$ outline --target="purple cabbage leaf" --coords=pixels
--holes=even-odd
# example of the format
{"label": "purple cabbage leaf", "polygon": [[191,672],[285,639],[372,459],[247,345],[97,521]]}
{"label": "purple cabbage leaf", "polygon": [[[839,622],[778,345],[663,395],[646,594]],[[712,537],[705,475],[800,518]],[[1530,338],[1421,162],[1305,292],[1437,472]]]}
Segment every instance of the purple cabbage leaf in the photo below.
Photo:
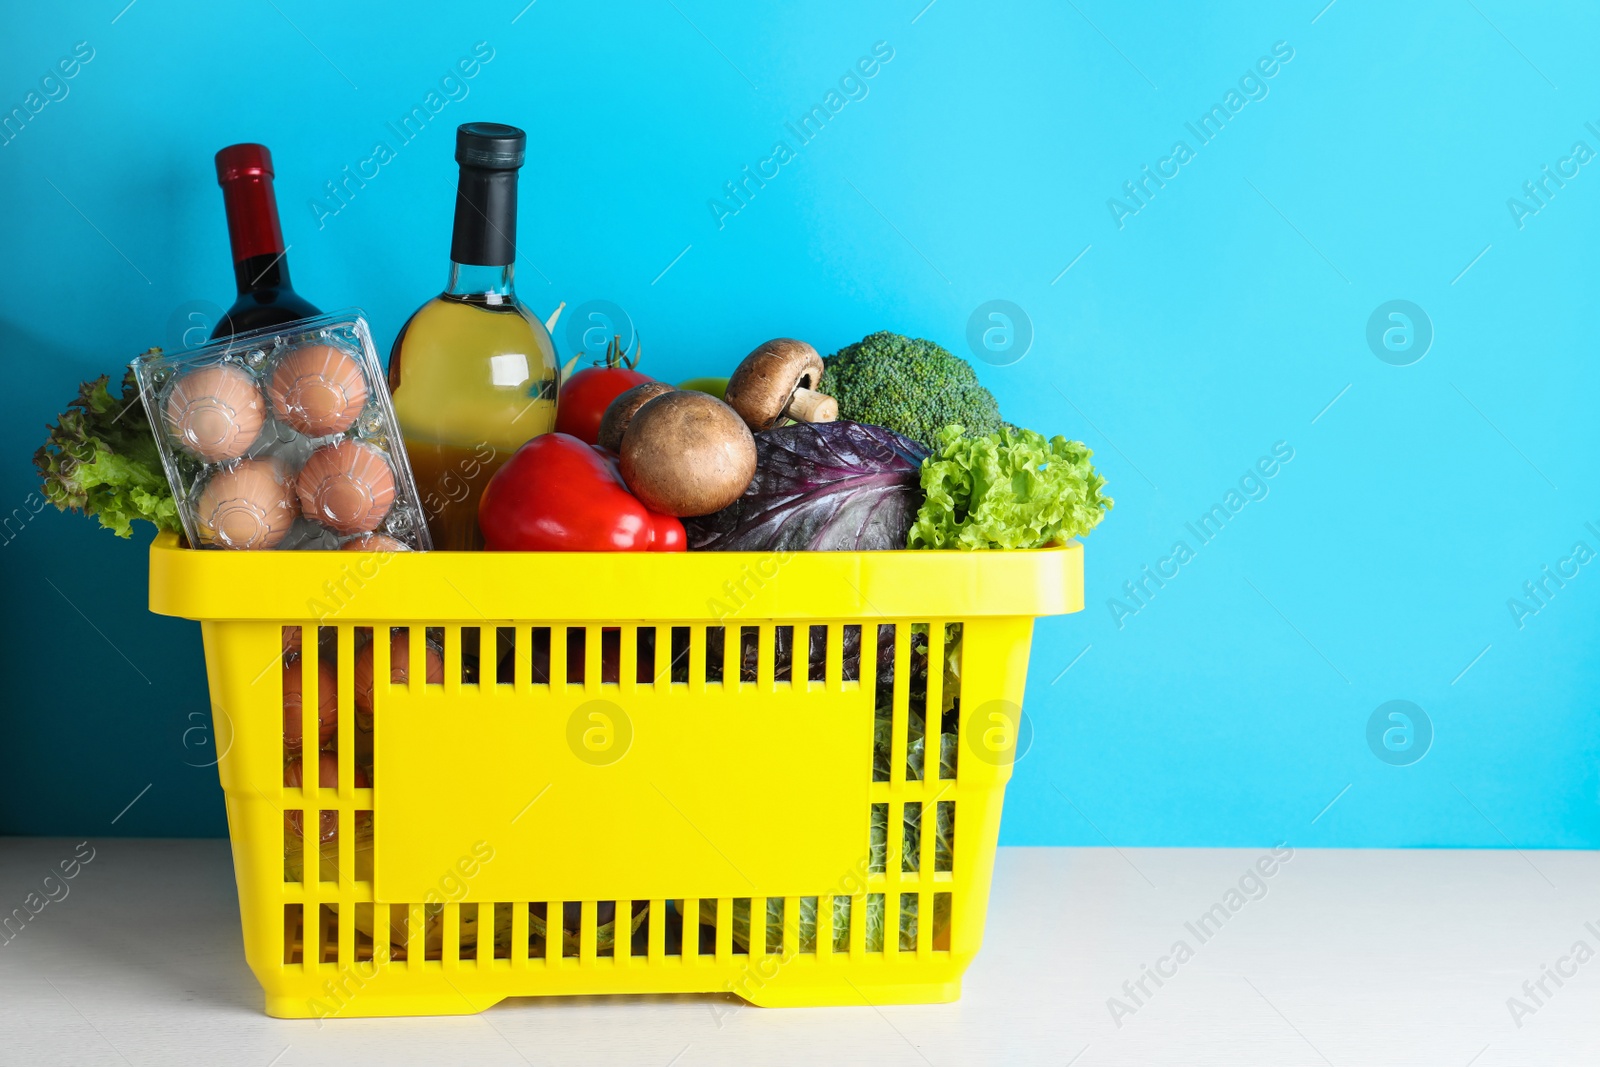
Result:
{"label": "purple cabbage leaf", "polygon": [[757,468],[752,482],[740,498],[716,514],[684,520],[690,550],[764,551],[886,550],[907,548],[908,534],[924,498],[919,479],[926,449],[911,439],[878,426],[842,421],[828,423],[794,424],[756,434]]}

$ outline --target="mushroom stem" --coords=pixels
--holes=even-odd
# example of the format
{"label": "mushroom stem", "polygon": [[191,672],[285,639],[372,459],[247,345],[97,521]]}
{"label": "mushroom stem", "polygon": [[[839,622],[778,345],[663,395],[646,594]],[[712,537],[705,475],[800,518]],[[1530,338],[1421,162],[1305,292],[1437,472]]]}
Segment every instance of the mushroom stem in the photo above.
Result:
{"label": "mushroom stem", "polygon": [[784,411],[784,415],[798,422],[815,423],[836,421],[838,417],[838,403],[832,396],[804,387],[797,387]]}

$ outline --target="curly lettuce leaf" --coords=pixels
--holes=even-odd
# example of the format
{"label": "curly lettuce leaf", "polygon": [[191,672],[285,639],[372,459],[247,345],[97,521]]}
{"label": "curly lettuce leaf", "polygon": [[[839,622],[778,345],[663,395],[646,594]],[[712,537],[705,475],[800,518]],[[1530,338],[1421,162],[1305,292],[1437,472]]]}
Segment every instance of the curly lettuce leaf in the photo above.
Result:
{"label": "curly lettuce leaf", "polygon": [[908,536],[908,547],[940,549],[1008,549],[1035,548],[1087,534],[1114,504],[1100,492],[1106,481],[1091,466],[1092,451],[1083,444],[1057,436],[1047,440],[1038,432],[1007,427],[986,436],[965,437],[963,426],[950,425],[938,431],[934,450],[922,464],[921,484],[926,496]]}
{"label": "curly lettuce leaf", "polygon": [[130,368],[123,380],[119,396],[111,395],[108,374],[80,385],[79,394],[69,405],[34,456],[34,463],[42,478],[44,497],[62,511],[75,511],[93,517],[119,537],[130,537],[132,520],[145,519],[164,531],[179,530],[178,512],[151,429],[140,404],[139,387]]}

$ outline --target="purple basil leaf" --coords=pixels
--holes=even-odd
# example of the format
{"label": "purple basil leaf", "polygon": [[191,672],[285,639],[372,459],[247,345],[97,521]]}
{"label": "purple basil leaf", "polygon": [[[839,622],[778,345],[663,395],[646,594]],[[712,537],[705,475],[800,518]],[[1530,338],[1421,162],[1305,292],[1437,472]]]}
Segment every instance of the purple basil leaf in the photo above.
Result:
{"label": "purple basil leaf", "polygon": [[712,515],[684,520],[691,550],[759,551],[768,550],[873,550],[902,549],[922,501],[919,470],[927,449],[902,435],[877,426],[847,422],[790,425],[755,435],[759,462],[754,479],[739,500]]}

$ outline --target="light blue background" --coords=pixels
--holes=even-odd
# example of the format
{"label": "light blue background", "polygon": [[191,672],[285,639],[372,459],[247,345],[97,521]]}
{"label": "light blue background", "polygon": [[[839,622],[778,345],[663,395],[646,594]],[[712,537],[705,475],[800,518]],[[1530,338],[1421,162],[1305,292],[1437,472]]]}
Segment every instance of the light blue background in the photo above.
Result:
{"label": "light blue background", "polygon": [[[931,337],[961,352],[972,309],[997,297],[1024,307],[1037,336],[1020,363],[979,368],[1011,421],[1089,442],[1118,505],[1087,543],[1087,610],[1037,626],[1027,706],[1036,734],[1009,793],[1002,839],[1013,844],[1600,846],[1595,749],[1600,564],[1590,564],[1519,630],[1506,602],[1581,539],[1597,550],[1595,298],[1600,166],[1589,164],[1519,229],[1506,202],[1600,123],[1594,11],[1493,0],[1208,5],[936,1],[768,5],[656,0],[634,4],[393,4],[359,15],[299,0],[237,5],[99,0],[8,11],[0,41],[0,112],[14,107],[79,40],[96,56],[0,155],[0,328],[6,371],[0,502],[27,515],[32,451],[77,384],[179,334],[186,301],[231,302],[232,274],[211,153],[236,140],[270,144],[296,288],[322,307],[364,306],[386,351],[405,315],[443,285],[452,207],[454,125],[471,119],[514,122],[532,136],[521,188],[519,291],[536,311],[607,298],[628,309],[645,338],[646,368],[667,379],[720,371],[769,335],[809,337],[825,353],[881,327]],[[5,577],[0,832],[152,835],[226,832],[215,769],[187,767],[183,735],[207,704],[198,626],[145,612],[147,527],[130,543],[48,510],[0,545]],[[720,230],[708,203],[880,40],[895,52],[856,100]],[[1157,560],[1279,440],[1295,458],[1136,615],[1116,626],[1106,600]],[[319,229],[310,201],[353,165],[480,40],[495,56],[425,130]],[[1391,298],[1419,303],[1437,331],[1427,357],[1406,368],[1381,363],[1364,341],[1368,315]],[[1434,723],[1432,751],[1408,768],[1380,763],[1365,741],[1368,716],[1389,699],[1414,700]],[[1185,130],[1280,40],[1295,54],[1210,145]],[[1183,138],[1197,154],[1140,212],[1117,227],[1106,201]]]}

